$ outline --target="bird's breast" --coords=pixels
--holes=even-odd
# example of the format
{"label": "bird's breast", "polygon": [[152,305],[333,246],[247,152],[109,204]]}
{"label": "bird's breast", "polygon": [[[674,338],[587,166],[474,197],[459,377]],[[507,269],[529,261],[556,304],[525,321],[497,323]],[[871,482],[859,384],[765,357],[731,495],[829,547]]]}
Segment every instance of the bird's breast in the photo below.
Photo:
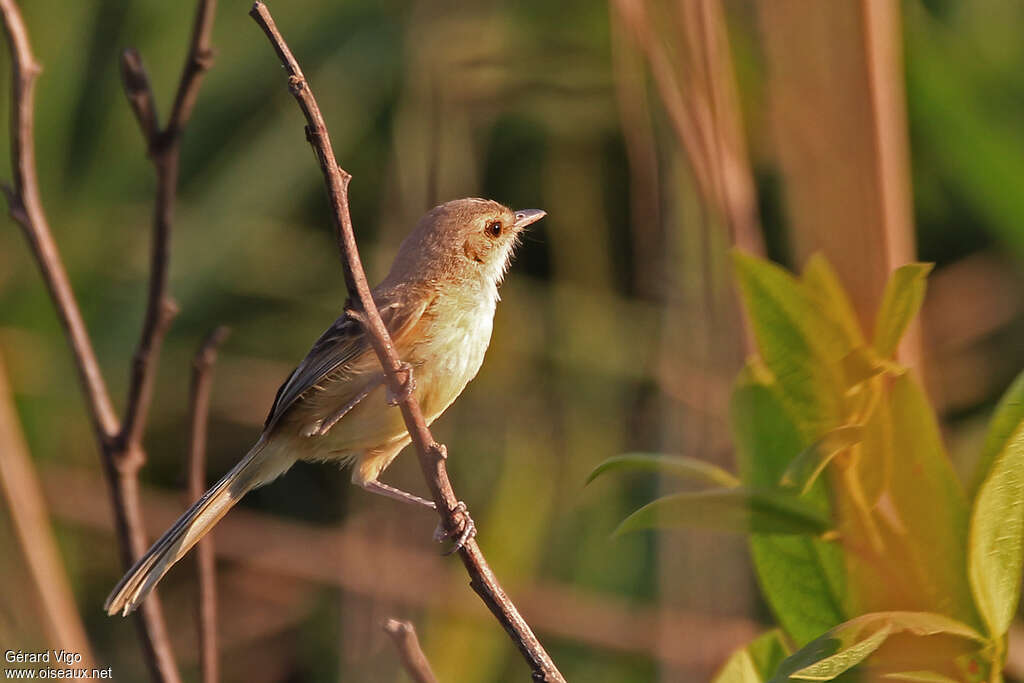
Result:
{"label": "bird's breast", "polygon": [[412,362],[416,368],[417,394],[427,420],[433,420],[455,400],[480,369],[491,337],[495,302],[486,300],[469,307],[461,306],[455,301],[441,299],[423,319],[425,328],[419,338],[421,342],[413,352]]}

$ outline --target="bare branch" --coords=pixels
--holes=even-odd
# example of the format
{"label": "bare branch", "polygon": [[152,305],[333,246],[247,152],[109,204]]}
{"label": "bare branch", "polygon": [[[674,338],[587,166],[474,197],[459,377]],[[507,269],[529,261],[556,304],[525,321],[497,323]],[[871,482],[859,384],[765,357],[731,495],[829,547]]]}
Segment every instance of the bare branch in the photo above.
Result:
{"label": "bare branch", "polygon": [[37,261],[71,345],[74,360],[87,400],[87,405],[97,437],[101,442],[111,439],[118,431],[118,421],[83,319],[47,221],[39,193],[34,144],[34,85],[41,68],[33,57],[28,33],[15,0],[0,0],[0,8],[11,54],[12,72],[12,113],[10,121],[13,179],[13,188],[5,188],[10,214],[21,226]]}
{"label": "bare branch", "polygon": [[144,137],[148,145],[152,146],[159,132],[158,119],[155,100],[140,53],[134,48],[127,48],[122,52],[121,61],[121,69],[123,86],[130,105],[138,121]]}
{"label": "bare branch", "polygon": [[190,118],[204,74],[213,64],[214,51],[211,46],[211,38],[216,5],[216,0],[200,0],[194,22],[189,51],[173,104],[164,133],[169,139],[177,139]]}
{"label": "bare branch", "polygon": [[149,288],[145,318],[133,362],[123,428],[119,438],[122,448],[129,452],[138,453],[148,413],[161,345],[171,322],[179,309],[167,293],[169,272],[170,236],[177,196],[181,133],[191,114],[204,73],[212,63],[212,49],[209,43],[216,6],[215,0],[199,0],[189,51],[178,87],[173,107],[166,126],[160,130],[156,115],[154,97],[137,51],[129,49],[122,56],[126,94],[143,130],[157,175],[157,193],[155,205]]}
{"label": "bare branch", "polygon": [[[199,499],[206,487],[206,448],[208,415],[213,366],[219,347],[229,335],[230,329],[220,325],[210,333],[198,350],[194,358],[190,402],[191,425],[188,476],[189,500]],[[216,683],[219,679],[219,669],[217,639],[217,607],[215,561],[212,533],[208,535],[197,544],[196,553],[198,584],[197,610],[199,656],[201,679],[204,683]]]}
{"label": "bare branch", "polygon": [[[169,234],[177,188],[179,130],[190,114],[200,76],[208,63],[210,23],[213,16],[213,0],[200,0],[193,40],[172,118],[174,125],[173,143],[164,144],[166,132],[159,133],[153,96],[140,57],[132,50],[121,56],[125,87],[157,169],[158,181],[151,274],[147,310],[138,348],[135,354],[124,421],[118,420],[72,289],[49,228],[39,195],[33,136],[33,86],[40,69],[32,55],[28,34],[15,0],[0,0],[0,7],[12,57],[12,103],[11,132],[14,179],[13,188],[4,188],[12,217],[20,223],[41,270],[70,343],[96,436],[102,451],[102,463],[109,485],[123,564],[129,567],[147,546],[139,499],[137,472],[145,458],[141,442],[152,391],[155,360],[176,307],[167,296]],[[142,643],[144,658],[154,680],[169,683],[179,681],[159,601],[150,597],[136,621]]]}
{"label": "bare branch", "polygon": [[432,671],[429,662],[422,650],[414,627],[410,622],[397,620],[392,618],[383,623],[383,629],[393,641],[402,663],[406,671],[415,683],[438,683]]}
{"label": "bare branch", "polygon": [[[407,376],[371,295],[369,286],[360,261],[349,211],[347,189],[351,176],[338,165],[321,112],[302,71],[263,3],[257,1],[249,13],[266,34],[289,75],[288,84],[307,120],[307,138],[316,152],[325,180],[352,305],[361,307],[369,340],[379,359],[393,395],[403,397],[399,404],[433,499],[446,530],[455,534],[469,519],[460,509],[448,478],[445,464],[446,452],[445,447],[435,441],[426,425],[421,409],[412,392],[402,392]],[[516,644],[532,669],[534,681],[564,681],[563,677],[518,610],[502,589],[486,561],[475,539],[470,537],[458,552],[471,579],[470,583]]]}

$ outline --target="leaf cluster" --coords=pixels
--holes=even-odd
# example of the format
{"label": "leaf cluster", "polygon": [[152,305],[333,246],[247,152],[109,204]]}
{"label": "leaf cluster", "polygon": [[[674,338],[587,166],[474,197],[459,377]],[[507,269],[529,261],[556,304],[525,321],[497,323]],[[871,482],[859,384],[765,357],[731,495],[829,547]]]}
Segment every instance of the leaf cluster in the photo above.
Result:
{"label": "leaf cluster", "polygon": [[707,488],[660,497],[626,517],[617,532],[691,525],[747,534],[760,586],[780,625],[731,656],[716,678],[722,683],[773,680],[831,680],[854,670],[880,678],[921,681],[1000,679],[1006,635],[1018,602],[1024,544],[1024,372],[998,405],[975,472],[966,488],[956,476],[943,445],[934,413],[916,379],[894,359],[900,340],[921,307],[930,265],[915,263],[898,268],[888,281],[871,335],[864,333],[834,270],[822,256],[812,257],[799,278],[771,263],[738,252],[734,254],[735,276],[758,348],[734,384],[730,415],[740,476],[689,457],[628,454],[602,463],[590,478],[610,472],[656,470],[700,483]]}

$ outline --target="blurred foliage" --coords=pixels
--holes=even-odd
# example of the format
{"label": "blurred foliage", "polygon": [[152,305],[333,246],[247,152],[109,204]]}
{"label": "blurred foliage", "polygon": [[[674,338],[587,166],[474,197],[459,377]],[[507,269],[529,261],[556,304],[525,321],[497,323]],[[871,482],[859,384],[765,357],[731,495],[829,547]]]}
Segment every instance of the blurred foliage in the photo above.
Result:
{"label": "blurred foliage", "polygon": [[[996,409],[975,479],[980,483],[968,500],[944,451],[932,411],[912,374],[892,360],[901,336],[922,305],[928,263],[899,267],[887,284],[870,346],[856,326],[848,300],[825,259],[814,257],[799,280],[771,263],[736,252],[735,259],[739,287],[757,343],[757,353],[742,372],[732,395],[732,421],[742,480],[722,488],[664,496],[636,511],[622,525],[623,530],[691,525],[748,532],[760,584],[788,640],[800,648],[774,668],[754,665],[766,642],[761,638],[732,657],[717,681],[830,680],[863,663],[874,676],[936,680],[981,680],[989,668],[992,681],[1001,678],[1005,639],[1019,600],[1024,544],[1024,372]],[[620,459],[595,471],[651,470],[652,460]],[[889,638],[902,634],[931,640],[927,657],[919,644]],[[665,457],[661,467],[678,474],[678,459]],[[820,527],[812,524],[814,506],[825,515]],[[758,487],[755,497],[741,487]]]}
{"label": "blurred foliage", "polygon": [[[723,436],[729,382],[739,368],[740,330],[732,323],[726,236],[711,226],[697,200],[685,160],[656,97],[645,98],[656,165],[659,224],[646,226],[660,261],[635,262],[641,232],[628,221],[635,192],[618,106],[609,10],[595,1],[478,3],[348,0],[341,2],[275,2],[271,8],[317,93],[341,164],[352,174],[352,215],[370,278],[379,279],[412,222],[435,201],[474,194],[550,212],[525,241],[502,292],[491,349],[480,375],[435,427],[450,451],[453,482],[481,526],[481,544],[513,596],[536,585],[560,586],[559,618],[574,616],[602,637],[585,641],[556,629],[539,633],[570,681],[702,680],[725,659],[720,638],[698,644],[666,626],[677,615],[707,617],[701,632],[742,620],[766,624],[777,601],[807,601],[779,623],[802,645],[848,618],[841,559],[833,544],[804,536],[764,536],[752,544],[758,568],[788,557],[789,592],[781,580],[756,603],[753,572],[720,538],[684,531],[607,537],[627,514],[665,491],[666,483],[642,475],[619,487],[582,485],[587,472],[619,452],[675,452],[726,467],[733,451]],[[211,479],[228,468],[250,447],[279,383],[341,309],[345,292],[317,165],[303,138],[301,116],[283,85],[276,59],[241,3],[221,1],[212,41],[218,52],[185,135],[171,269],[173,294],[182,307],[161,356],[143,483],[167,490],[183,489],[189,362],[203,335],[218,323],[235,329],[216,370],[210,438]],[[28,0],[21,2],[43,72],[38,84],[37,141],[43,200],[115,401],[122,400],[144,304],[154,179],[136,125],[120,91],[117,58],[123,46],[139,47],[165,113],[180,71],[192,19],[191,3]],[[909,113],[919,256],[937,262],[936,274],[979,251],[1007,256],[1017,271],[1024,255],[1024,205],[1017,190],[1024,178],[1021,6],[1001,0],[903,2]],[[399,680],[397,662],[378,624],[388,615],[413,619],[441,681],[502,681],[522,675],[520,658],[483,610],[399,599],[379,586],[346,591],[303,575],[262,575],[247,563],[221,561],[224,680]],[[98,460],[61,329],[16,224],[6,220],[0,228],[0,342],[31,451],[46,479],[50,468],[70,467],[98,474]],[[121,681],[144,677],[132,624],[104,617],[98,607],[120,572],[103,489],[81,496],[51,490],[79,513],[57,515],[58,536],[95,651]],[[427,554],[435,520],[352,489],[345,471],[303,464],[241,505],[289,520],[356,529]],[[749,2],[726,2],[732,48],[770,255],[790,266],[780,174],[774,157],[758,26]],[[736,398],[770,438],[736,445],[745,488],[776,487],[792,459],[818,441],[808,426],[785,416],[809,396],[779,401],[754,366]],[[969,472],[979,451],[993,469],[1002,446],[986,446],[971,416],[987,413],[1024,359],[1019,314],[979,344],[993,364],[984,390],[945,424],[956,438],[957,466]],[[29,647],[41,638],[16,553],[0,558],[0,640]],[[195,676],[190,571],[183,565],[161,587],[185,677]],[[388,471],[388,483],[422,491],[415,459],[405,455]],[[628,618],[608,624],[587,610],[586,597],[600,597]],[[825,514],[829,476],[815,478],[803,502]],[[832,397],[812,422],[823,430],[845,398]],[[638,640],[638,613],[666,630]],[[0,100],[10,91],[6,49],[0,55]],[[880,360],[853,356],[844,372],[862,372]],[[672,653],[685,645],[706,658],[682,663]],[[804,278],[819,277],[816,298],[832,285],[809,264]],[[428,597],[432,590],[407,572],[400,577]],[[751,654],[757,672],[779,655]],[[835,465],[827,446],[806,457]],[[4,514],[0,514],[0,538],[13,545]],[[932,417],[916,413],[924,430],[935,430]],[[454,564],[450,583],[468,593]],[[0,135],[0,156],[9,157],[8,136]],[[813,384],[830,377],[805,367]],[[376,566],[383,585],[396,575]],[[873,382],[893,383],[887,367]]]}

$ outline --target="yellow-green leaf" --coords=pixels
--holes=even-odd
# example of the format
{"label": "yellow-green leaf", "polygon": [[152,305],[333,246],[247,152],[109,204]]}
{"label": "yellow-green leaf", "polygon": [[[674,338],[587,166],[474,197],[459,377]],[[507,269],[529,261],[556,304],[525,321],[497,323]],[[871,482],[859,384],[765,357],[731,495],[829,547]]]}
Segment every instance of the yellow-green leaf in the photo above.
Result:
{"label": "yellow-green leaf", "polygon": [[789,273],[774,264],[734,250],[734,263],[740,290],[762,360],[780,386],[781,395],[805,434],[812,438],[840,424],[843,412],[841,379],[838,375],[838,362],[853,348],[844,332],[822,309],[817,300],[808,295],[801,283]]}
{"label": "yellow-green leaf", "polygon": [[721,531],[746,533],[797,534],[818,535],[828,530],[830,522],[813,506],[793,496],[777,491],[740,488],[729,488],[673,494],[655,500],[637,510],[623,521],[616,530],[616,535],[632,531],[658,528],[697,527]]}
{"label": "yellow-green leaf", "polygon": [[729,472],[708,462],[685,456],[676,456],[640,453],[628,453],[607,459],[597,466],[587,478],[587,483],[608,472],[657,472],[687,480],[697,481],[718,486],[731,487],[739,486],[739,480]]}
{"label": "yellow-green leaf", "polygon": [[967,625],[941,614],[925,612],[892,611],[866,614],[838,625],[809,643],[784,661],[780,666],[773,680],[782,681],[795,679],[820,681],[831,680],[864,661],[883,644],[891,634],[900,633],[923,637],[932,635],[945,634],[984,644],[987,639]]}
{"label": "yellow-green leaf", "polygon": [[1005,634],[1016,611],[1020,595],[1021,574],[1024,557],[1024,460],[1024,423],[1023,421],[1005,442],[1001,450],[994,458],[989,473],[980,486],[974,502],[970,525],[968,562],[971,589],[978,609],[993,638],[1000,638]]}
{"label": "yellow-green leaf", "polygon": [[851,346],[863,346],[865,342],[857,316],[851,302],[834,269],[822,253],[818,252],[811,256],[805,265],[802,278],[805,289],[810,295],[818,300],[824,312],[828,314],[845,333]]}
{"label": "yellow-green leaf", "polygon": [[787,468],[781,480],[782,485],[799,488],[801,495],[807,493],[817,478],[832,459],[842,452],[863,440],[863,428],[859,425],[847,425],[830,431],[796,456]]}
{"label": "yellow-green leaf", "polygon": [[900,267],[892,275],[886,285],[883,295],[882,303],[876,321],[873,345],[881,357],[889,358],[894,353],[902,336],[910,322],[916,315],[923,301],[926,285],[926,277],[933,267],[932,263],[912,263]]}
{"label": "yellow-green leaf", "polygon": [[976,465],[970,489],[970,496],[973,500],[982,482],[988,475],[995,458],[1003,449],[1008,439],[1024,419],[1024,372],[1021,372],[1003,395],[998,404],[990,422],[980,457]]}

